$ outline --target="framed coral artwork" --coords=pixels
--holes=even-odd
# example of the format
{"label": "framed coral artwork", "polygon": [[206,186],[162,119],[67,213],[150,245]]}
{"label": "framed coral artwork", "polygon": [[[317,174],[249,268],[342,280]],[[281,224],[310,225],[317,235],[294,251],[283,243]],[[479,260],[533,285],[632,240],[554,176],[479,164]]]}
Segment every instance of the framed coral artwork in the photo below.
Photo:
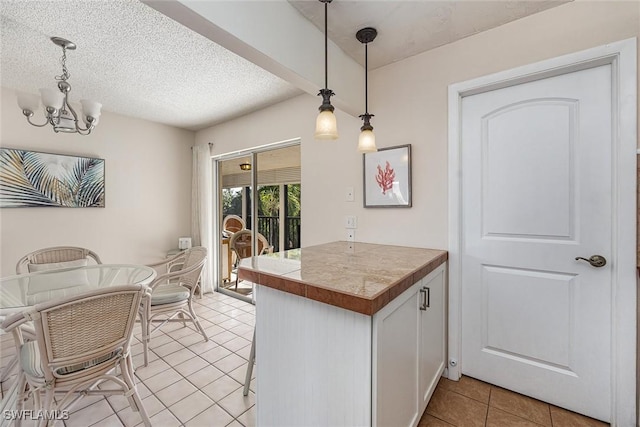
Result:
{"label": "framed coral artwork", "polygon": [[412,207],[411,188],[411,144],[399,146],[382,148],[375,152],[363,154],[364,196],[364,207]]}

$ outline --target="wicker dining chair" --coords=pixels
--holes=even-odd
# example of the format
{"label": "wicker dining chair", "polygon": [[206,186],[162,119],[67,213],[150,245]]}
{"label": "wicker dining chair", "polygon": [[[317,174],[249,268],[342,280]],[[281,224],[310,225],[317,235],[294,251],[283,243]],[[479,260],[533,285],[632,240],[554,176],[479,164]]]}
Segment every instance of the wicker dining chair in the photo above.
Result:
{"label": "wicker dining chair", "polygon": [[[158,269],[164,267],[166,272],[158,275],[150,285],[152,291],[150,301],[141,307],[140,314],[142,329],[142,339],[144,351],[144,366],[148,365],[148,348],[152,333],[168,322],[182,322],[185,327],[187,321],[192,322],[205,341],[210,340],[201,325],[193,307],[193,297],[199,285],[199,281],[207,258],[207,249],[203,247],[193,247],[174,256],[148,266]],[[181,269],[177,270],[170,269],[170,265],[181,264]],[[152,323],[160,324],[151,330]]]}
{"label": "wicker dining chair", "polygon": [[[58,268],[71,267],[77,267],[87,265],[89,259],[93,259],[98,264],[102,263],[99,256],[94,252],[88,249],[80,247],[64,246],[59,246],[40,249],[27,254],[21,258],[16,265],[16,274],[21,274]],[[6,381],[11,375],[17,365],[17,356],[8,361],[0,374],[0,385]],[[27,323],[22,326],[24,340],[30,341],[35,339],[35,332],[31,324]]]}
{"label": "wicker dining chair", "polygon": [[98,264],[102,263],[99,256],[94,252],[88,249],[80,247],[64,246],[59,246],[40,249],[25,255],[20,259],[16,265],[16,274],[21,274],[29,272],[40,271],[48,269],[78,266],[85,265],[88,259],[92,259]]}
{"label": "wicker dining chair", "polygon": [[[9,315],[2,324],[2,329],[13,332],[15,341],[21,344],[19,352],[21,372],[20,381],[29,385],[28,392],[33,395],[35,409],[47,414],[66,409],[79,398],[88,395],[108,395],[118,394],[126,396],[132,409],[139,412],[146,427],[151,425],[136,387],[130,345],[134,326],[140,307],[150,296],[150,289],[143,285],[125,285],[105,288],[84,293],[65,299],[39,304],[23,312]],[[33,320],[36,334],[36,341],[23,342],[20,325]],[[113,386],[113,382],[118,388],[105,388],[103,383]],[[47,426],[47,419],[42,419],[40,426]],[[22,395],[17,406],[25,399]],[[19,383],[19,390],[25,390]],[[95,387],[101,382],[101,388]]]}
{"label": "wicker dining chair", "polygon": [[[238,282],[237,268],[241,259],[247,258],[252,256],[252,238],[253,232],[250,230],[242,230],[232,235],[229,241],[229,247],[234,255],[234,269],[236,273],[235,289],[237,290]],[[259,256],[267,253],[272,253],[274,248],[261,233],[257,232],[256,234],[258,242],[257,252]]]}
{"label": "wicker dining chair", "polygon": [[223,220],[222,228],[223,232],[225,232],[230,236],[239,231],[246,229],[246,224],[243,218],[236,215],[227,215]]}

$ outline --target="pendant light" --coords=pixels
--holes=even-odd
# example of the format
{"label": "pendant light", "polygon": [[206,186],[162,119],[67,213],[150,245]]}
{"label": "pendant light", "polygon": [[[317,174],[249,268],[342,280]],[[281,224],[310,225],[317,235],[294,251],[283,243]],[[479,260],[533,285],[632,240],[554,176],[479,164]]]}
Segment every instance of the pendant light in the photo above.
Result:
{"label": "pendant light", "polygon": [[376,152],[377,150],[375,143],[375,136],[373,132],[373,128],[370,123],[370,119],[375,116],[368,113],[368,43],[372,42],[377,37],[377,30],[374,28],[369,27],[359,30],[356,34],[356,38],[365,45],[365,114],[358,116],[364,120],[358,142],[358,151],[362,153],[372,152]]}
{"label": "pendant light", "polygon": [[327,12],[328,4],[333,0],[318,0],[322,3],[324,3],[325,13],[325,26],[324,30],[325,36],[325,87],[321,89],[318,95],[323,97],[323,102],[319,109],[320,112],[316,120],[315,139],[320,140],[334,140],[338,138],[337,123],[334,113],[334,108],[331,104],[330,97],[334,95],[334,92],[328,88],[328,64],[327,60],[328,52],[327,23]]}

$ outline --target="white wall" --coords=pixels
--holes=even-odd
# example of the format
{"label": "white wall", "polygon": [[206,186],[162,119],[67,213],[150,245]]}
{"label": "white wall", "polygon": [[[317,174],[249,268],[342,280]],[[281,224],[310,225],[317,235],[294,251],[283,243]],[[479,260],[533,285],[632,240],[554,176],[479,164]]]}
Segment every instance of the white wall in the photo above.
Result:
{"label": "white wall", "polygon": [[357,140],[360,121],[337,110],[340,139],[336,141],[315,142],[313,138],[317,108],[321,103],[321,99],[305,94],[241,118],[210,128],[198,132],[195,139],[198,144],[214,143],[213,155],[301,137],[302,229],[302,245],[308,246],[312,243],[344,240],[344,228],[342,215],[357,212],[362,203],[361,197],[357,202],[345,202],[345,187],[350,186],[357,188],[361,187],[361,157],[356,151]]}
{"label": "white wall", "polygon": [[[105,162],[106,208],[6,208],[0,210],[0,277],[15,274],[15,264],[21,256],[38,248],[61,245],[88,247],[98,253],[104,263],[148,263],[163,258],[168,250],[177,246],[177,237],[190,235],[191,148],[195,136],[193,132],[106,112],[102,114],[99,125],[90,136],[55,134],[49,127],[37,128],[28,124],[17,105],[14,91],[1,88],[0,145],[5,148],[14,148],[61,154],[104,158]],[[41,123],[44,119],[41,113],[35,121]]]}
{"label": "white wall", "polygon": [[[447,249],[447,231],[447,89],[450,84],[622,39],[640,36],[640,3],[633,1],[608,1],[598,2],[577,0],[387,66],[370,72],[370,111],[376,115],[372,120],[379,148],[412,143],[413,189],[413,207],[409,209],[363,209],[362,204],[362,158],[356,151],[357,137],[361,123],[359,119],[338,112],[340,139],[334,142],[317,142],[313,140],[314,119],[321,99],[304,95],[238,119],[198,132],[195,137],[198,144],[214,142],[216,154],[297,137],[301,137],[302,179],[302,245],[306,246],[336,240],[344,240],[343,215],[358,215],[357,241],[361,241]],[[356,190],[356,202],[343,201],[346,186],[353,186]],[[370,46],[369,55],[375,55],[375,42]],[[334,74],[329,81],[340,78]]]}

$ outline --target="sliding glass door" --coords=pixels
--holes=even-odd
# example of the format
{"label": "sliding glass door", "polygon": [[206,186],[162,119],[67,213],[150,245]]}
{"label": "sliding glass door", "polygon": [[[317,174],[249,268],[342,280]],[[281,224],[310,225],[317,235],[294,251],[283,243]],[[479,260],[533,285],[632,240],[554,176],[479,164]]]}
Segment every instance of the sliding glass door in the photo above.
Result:
{"label": "sliding glass door", "polygon": [[300,205],[300,150],[299,141],[288,142],[220,156],[214,158],[214,187],[218,191],[215,199],[214,240],[220,250],[217,265],[217,290],[250,302],[253,297],[253,283],[243,280],[238,280],[236,268],[240,259],[251,255],[282,251],[300,247],[301,210]]}

